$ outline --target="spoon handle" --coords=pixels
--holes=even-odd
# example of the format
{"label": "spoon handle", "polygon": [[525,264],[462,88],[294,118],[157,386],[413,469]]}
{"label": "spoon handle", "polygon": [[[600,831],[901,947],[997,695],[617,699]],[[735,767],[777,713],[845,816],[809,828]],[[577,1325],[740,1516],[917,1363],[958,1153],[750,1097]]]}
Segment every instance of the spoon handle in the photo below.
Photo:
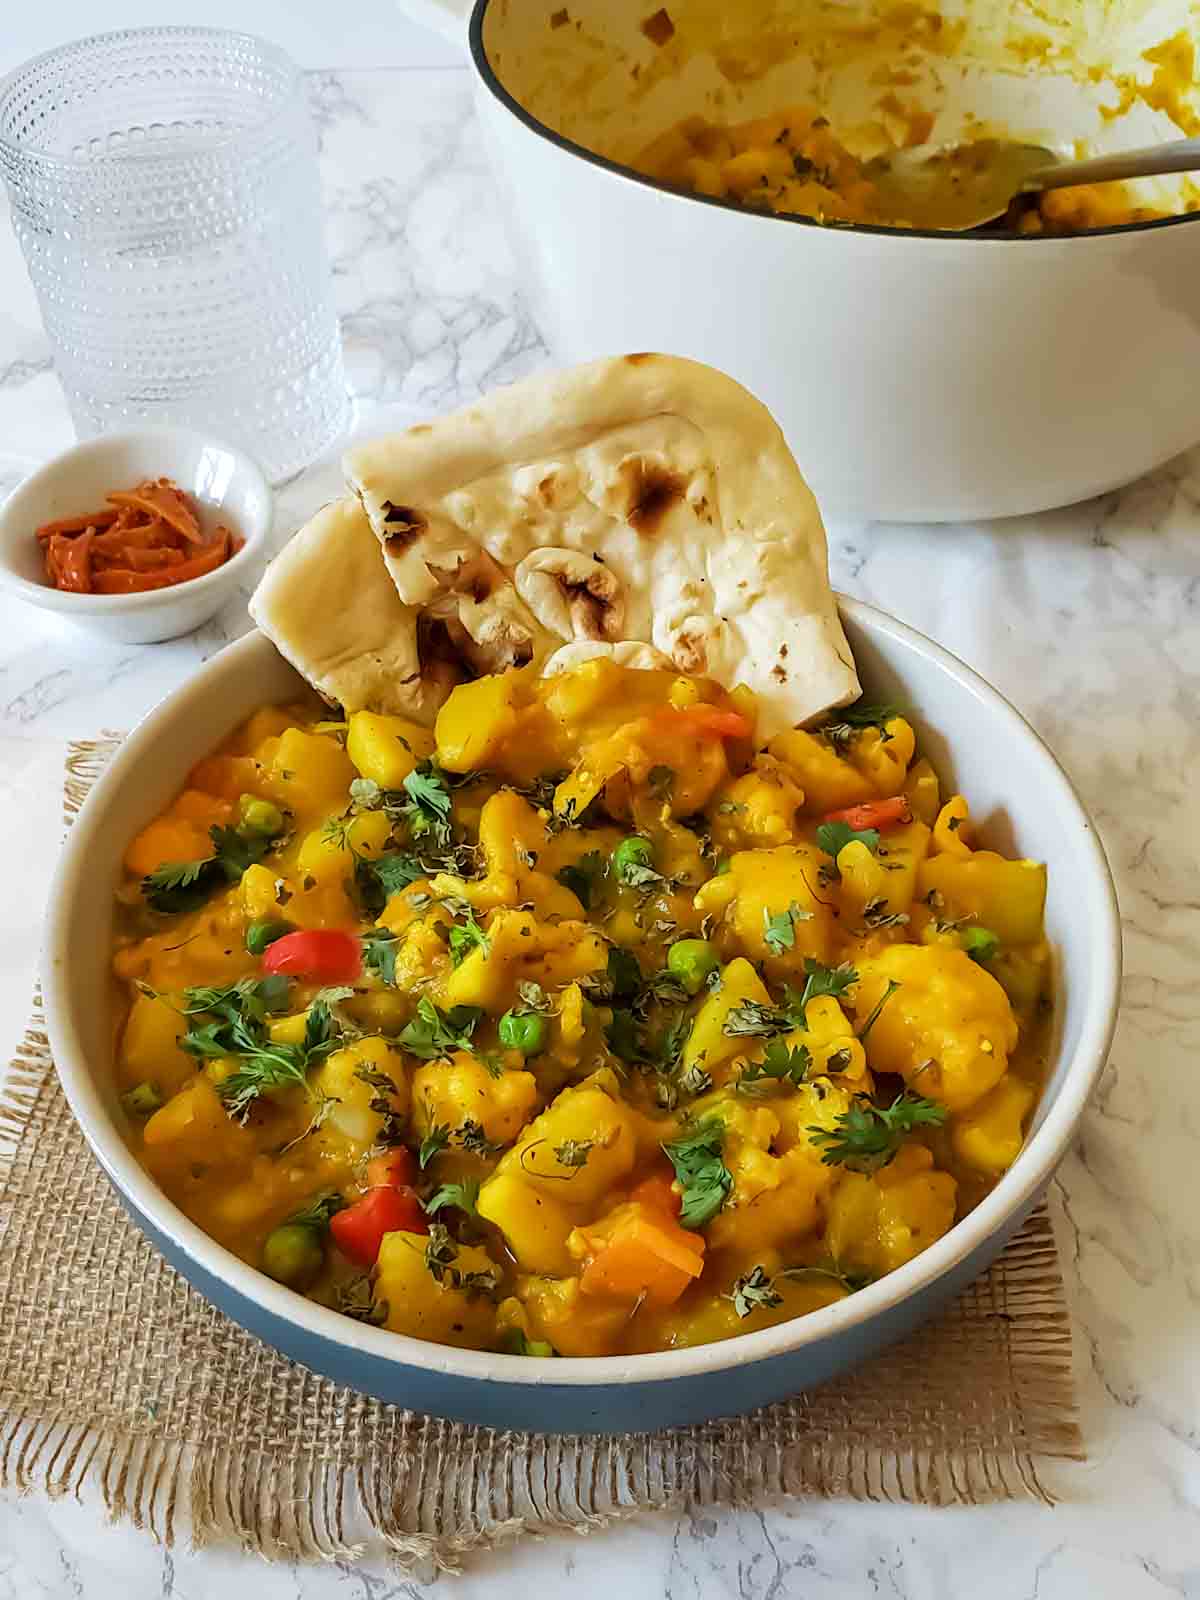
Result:
{"label": "spoon handle", "polygon": [[1082,184],[1200,170],[1200,137],[1170,141],[1140,149],[1078,161],[1059,163],[1036,169],[1022,183],[1018,192],[1027,193]]}

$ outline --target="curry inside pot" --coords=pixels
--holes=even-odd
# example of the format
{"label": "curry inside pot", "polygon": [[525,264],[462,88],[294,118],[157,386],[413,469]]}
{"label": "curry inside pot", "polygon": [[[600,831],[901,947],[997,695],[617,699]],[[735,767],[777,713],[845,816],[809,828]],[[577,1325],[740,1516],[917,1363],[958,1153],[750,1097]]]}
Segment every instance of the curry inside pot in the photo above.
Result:
{"label": "curry inside pot", "polygon": [[[675,0],[655,10],[645,0],[491,1],[483,19],[483,49],[500,85],[543,125],[585,149],[676,188],[756,209],[843,223],[939,226],[937,218],[891,216],[862,169],[874,157],[917,145],[970,146],[986,140],[1021,140],[1079,157],[1200,133],[1200,95],[1195,72],[1200,6],[1174,2],[1148,11],[1142,0],[1050,0],[1034,14],[984,0],[947,1],[941,8],[851,0],[745,0],[734,9],[715,0]],[[1138,222],[1200,208],[1200,187],[1190,178],[1169,177],[1059,191],[1021,219],[1023,231],[1068,231]]]}

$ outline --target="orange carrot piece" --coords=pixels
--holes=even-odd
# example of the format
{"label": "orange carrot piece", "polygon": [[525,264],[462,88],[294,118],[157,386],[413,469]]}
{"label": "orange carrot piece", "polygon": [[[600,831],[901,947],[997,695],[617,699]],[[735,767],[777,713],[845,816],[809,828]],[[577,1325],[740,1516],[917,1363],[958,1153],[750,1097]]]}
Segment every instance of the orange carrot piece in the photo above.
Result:
{"label": "orange carrot piece", "polygon": [[229,540],[227,532],[224,537],[215,540],[191,560],[156,572],[140,572],[130,569],[114,568],[96,574],[95,587],[97,593],[131,593],[171,586],[207,574],[223,564],[229,553]]}
{"label": "orange carrot piece", "polygon": [[635,1214],[624,1220],[588,1263],[580,1277],[580,1290],[585,1293],[635,1301],[643,1296],[651,1303],[660,1306],[673,1304],[703,1269],[705,1241],[696,1234],[690,1234],[666,1219]]}
{"label": "orange carrot piece", "polygon": [[650,1211],[666,1213],[673,1221],[678,1218],[682,1207],[682,1197],[675,1188],[671,1174],[664,1170],[640,1181],[632,1191],[631,1199],[642,1204]]}
{"label": "orange carrot piece", "polygon": [[127,506],[136,507],[151,516],[160,518],[178,531],[191,544],[201,544],[203,540],[197,516],[187,496],[170,479],[147,480],[130,491],[115,491],[107,496],[110,503],[118,507]]}
{"label": "orange carrot piece", "polygon": [[49,548],[53,556],[56,569],[55,585],[62,590],[79,593],[89,593],[93,591],[91,560],[91,545],[95,535],[89,530],[76,536],[55,535],[51,538]]}
{"label": "orange carrot piece", "polygon": [[101,510],[101,511],[65,518],[43,524],[36,531],[36,537],[41,541],[45,542],[55,535],[72,535],[84,532],[89,528],[102,529],[108,528],[117,518],[118,513],[113,510]]}

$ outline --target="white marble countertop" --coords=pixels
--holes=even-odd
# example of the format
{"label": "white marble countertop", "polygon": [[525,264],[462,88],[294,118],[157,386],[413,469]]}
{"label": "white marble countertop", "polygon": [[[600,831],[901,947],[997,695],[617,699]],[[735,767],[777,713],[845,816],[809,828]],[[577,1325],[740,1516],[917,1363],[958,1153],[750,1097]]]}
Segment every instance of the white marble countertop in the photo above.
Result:
{"label": "white marble countertop", "polygon": [[[830,527],[834,581],[931,634],[977,667],[1027,714],[1064,761],[1096,816],[1117,877],[1126,934],[1125,1006],[1111,1064],[1053,1194],[1075,1320],[1088,1465],[1048,1474],[1062,1501],[1052,1510],[1025,1504],[947,1511],[819,1502],[642,1522],[582,1539],[533,1540],[482,1561],[463,1578],[402,1579],[382,1567],[269,1567],[223,1550],[165,1552],[128,1527],[107,1527],[94,1504],[0,1500],[0,1600],[176,1596],[197,1600],[254,1590],[261,1600],[449,1596],[508,1600],[526,1592],[682,1600],[842,1600],[877,1594],[911,1600],[1062,1600],[1200,1597],[1200,1193],[1190,1184],[1200,1123],[1200,716],[1200,450],[1120,493],[1055,514],[983,527]],[[366,404],[405,416],[447,408],[546,359],[520,296],[470,109],[467,74],[453,69],[316,75],[335,271],[353,382]],[[56,799],[64,740],[130,724],[247,623],[239,604],[189,639],[152,647],[103,648],[42,613],[4,602],[0,624],[0,822],[8,845],[0,910],[0,1044],[16,1041],[32,982],[38,920],[57,843]],[[14,240],[0,225],[0,492],[72,436]],[[318,471],[283,492],[279,532],[288,531],[330,491],[332,475]]]}

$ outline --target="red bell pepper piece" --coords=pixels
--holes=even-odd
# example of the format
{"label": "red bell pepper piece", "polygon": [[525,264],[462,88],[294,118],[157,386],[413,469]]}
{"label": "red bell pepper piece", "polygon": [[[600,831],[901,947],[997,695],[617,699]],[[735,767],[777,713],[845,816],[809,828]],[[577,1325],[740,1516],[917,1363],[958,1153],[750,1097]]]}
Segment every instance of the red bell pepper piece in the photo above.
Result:
{"label": "red bell pepper piece", "polygon": [[845,822],[856,831],[872,829],[880,830],[912,821],[911,809],[907,797],[899,795],[886,799],[866,802],[829,812],[820,820],[828,822],[838,821]]}
{"label": "red bell pepper piece", "polygon": [[270,945],[262,957],[263,972],[272,975],[280,974],[308,979],[325,984],[351,984],[361,978],[363,963],[361,940],[349,933],[339,930],[301,930],[283,936]]}
{"label": "red bell pepper piece", "polygon": [[329,1225],[332,1238],[343,1254],[359,1265],[368,1268],[376,1264],[384,1234],[400,1231],[428,1235],[428,1223],[416,1193],[410,1188],[381,1188],[372,1188],[357,1202],[333,1214]]}

